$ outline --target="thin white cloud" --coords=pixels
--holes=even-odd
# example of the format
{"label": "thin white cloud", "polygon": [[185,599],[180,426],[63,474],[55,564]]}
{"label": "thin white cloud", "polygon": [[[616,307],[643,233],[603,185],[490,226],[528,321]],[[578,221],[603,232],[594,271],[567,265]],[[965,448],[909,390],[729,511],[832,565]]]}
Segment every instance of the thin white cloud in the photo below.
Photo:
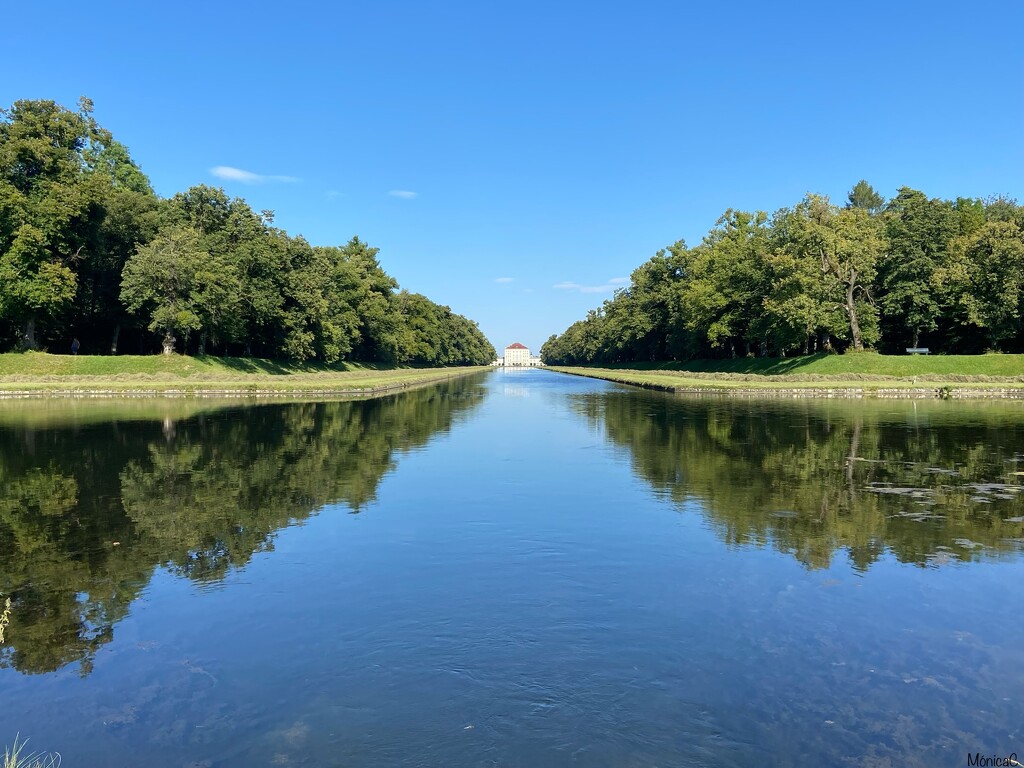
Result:
{"label": "thin white cloud", "polygon": [[574,282],[568,281],[564,281],[553,286],[554,289],[563,290],[573,290],[587,294],[612,292],[617,289],[621,288],[629,282],[628,278],[615,277],[608,280],[605,284],[599,285],[584,285]]}
{"label": "thin white cloud", "polygon": [[505,284],[514,282],[515,278],[511,277],[499,277],[494,280],[495,283]]}
{"label": "thin white cloud", "polygon": [[416,192],[407,190],[390,190],[389,195],[397,198],[409,200],[416,198],[419,195]]}
{"label": "thin white cloud", "polygon": [[342,194],[337,190],[328,190],[325,194],[328,199],[334,199],[340,196]]}
{"label": "thin white cloud", "polygon": [[296,177],[281,175],[264,175],[255,173],[245,170],[228,166],[216,166],[210,169],[210,173],[215,177],[230,181],[234,181],[246,184],[259,184],[269,182],[278,182],[293,183],[300,180]]}

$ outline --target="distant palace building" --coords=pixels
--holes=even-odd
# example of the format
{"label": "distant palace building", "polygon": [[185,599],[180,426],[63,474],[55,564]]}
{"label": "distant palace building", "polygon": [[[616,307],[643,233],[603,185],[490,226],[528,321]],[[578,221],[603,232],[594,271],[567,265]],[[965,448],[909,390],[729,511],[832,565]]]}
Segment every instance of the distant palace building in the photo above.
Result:
{"label": "distant palace building", "polygon": [[504,349],[504,364],[506,367],[529,366],[530,354],[529,349],[521,343],[515,342]]}
{"label": "distant palace building", "polygon": [[492,365],[511,367],[537,367],[543,365],[539,355],[531,355],[529,349],[523,344],[516,342],[505,348],[503,358],[498,358]]}

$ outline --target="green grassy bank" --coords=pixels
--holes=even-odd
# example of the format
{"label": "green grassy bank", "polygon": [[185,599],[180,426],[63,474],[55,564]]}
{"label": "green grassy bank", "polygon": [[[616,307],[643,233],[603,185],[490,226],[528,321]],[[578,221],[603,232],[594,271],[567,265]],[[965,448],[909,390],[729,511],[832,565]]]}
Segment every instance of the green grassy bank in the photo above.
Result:
{"label": "green grassy bank", "polygon": [[842,396],[951,397],[1024,397],[1024,355],[936,356],[883,356],[872,352],[842,355],[817,355],[797,358],[717,360],[580,367],[551,366],[553,370],[668,391]]}
{"label": "green grassy bank", "polygon": [[1024,377],[1024,355],[997,354],[977,355],[883,355],[872,352],[838,354],[823,354],[789,358],[743,358],[720,360],[699,360],[679,362],[639,363],[600,366],[605,369],[622,370],[709,373],[726,373],[769,376],[881,376],[894,377],[951,376]]}
{"label": "green grassy bank", "polygon": [[202,395],[365,394],[392,390],[486,370],[482,367],[438,368],[402,368],[356,363],[325,365],[244,358],[194,357],[175,355],[127,356],[74,356],[28,352],[0,354],[0,397],[43,395],[151,394]]}

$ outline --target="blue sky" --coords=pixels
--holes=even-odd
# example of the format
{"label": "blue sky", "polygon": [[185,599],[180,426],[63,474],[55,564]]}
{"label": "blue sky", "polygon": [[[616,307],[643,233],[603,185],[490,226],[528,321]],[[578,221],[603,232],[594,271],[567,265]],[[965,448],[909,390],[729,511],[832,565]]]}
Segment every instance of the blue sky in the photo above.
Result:
{"label": "blue sky", "polygon": [[3,10],[5,65],[0,80],[0,105],[22,98],[51,98],[72,107],[82,93],[94,99],[97,119],[125,144],[164,197],[198,183],[217,184],[259,209],[274,209],[277,225],[316,244],[341,244],[356,235],[379,248],[382,265],[399,283],[478,321],[497,348],[518,340],[534,348],[603,301],[641,262],[680,237],[695,245],[727,207],[774,211],[813,191],[840,199],[862,177],[888,197],[905,184],[937,197],[1024,195],[1024,47],[1020,43],[1024,5],[1017,3],[887,3],[475,2],[98,3],[18,3]]}

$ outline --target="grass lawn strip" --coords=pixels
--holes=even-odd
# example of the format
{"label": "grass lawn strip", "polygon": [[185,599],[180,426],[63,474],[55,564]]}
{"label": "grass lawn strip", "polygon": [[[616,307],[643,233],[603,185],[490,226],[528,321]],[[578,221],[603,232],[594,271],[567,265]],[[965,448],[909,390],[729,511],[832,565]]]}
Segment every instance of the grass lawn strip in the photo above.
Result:
{"label": "grass lawn strip", "polygon": [[789,358],[742,358],[719,360],[699,360],[676,362],[637,363],[598,366],[605,370],[649,371],[701,374],[722,374],[772,376],[844,376],[849,380],[870,380],[877,376],[905,378],[938,376],[948,381],[959,381],[961,377],[997,377],[1001,379],[1024,377],[1024,355],[1004,354],[962,355],[882,355],[872,352],[842,354],[821,354]]}
{"label": "grass lawn strip", "polygon": [[25,353],[0,355],[0,397],[63,396],[121,396],[178,395],[230,396],[331,395],[366,395],[430,383],[485,370],[481,367],[434,368],[400,368],[350,363],[331,366],[306,364],[294,365],[273,361],[232,358],[192,358],[181,356],[72,356]]}

